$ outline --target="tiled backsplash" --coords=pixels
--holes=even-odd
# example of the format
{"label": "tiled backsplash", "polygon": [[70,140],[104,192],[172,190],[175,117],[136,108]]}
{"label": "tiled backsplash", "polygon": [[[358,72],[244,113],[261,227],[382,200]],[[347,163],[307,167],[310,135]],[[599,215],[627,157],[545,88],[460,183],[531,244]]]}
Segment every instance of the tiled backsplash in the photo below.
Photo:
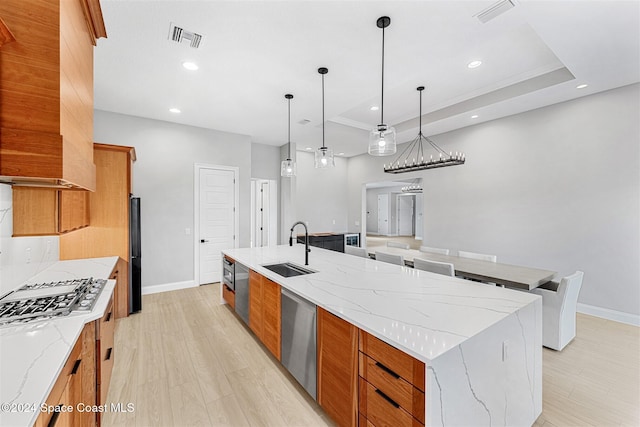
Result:
{"label": "tiled backsplash", "polygon": [[59,260],[59,238],[55,236],[12,238],[12,190],[10,186],[5,184],[0,184],[0,295],[13,289],[27,279]]}

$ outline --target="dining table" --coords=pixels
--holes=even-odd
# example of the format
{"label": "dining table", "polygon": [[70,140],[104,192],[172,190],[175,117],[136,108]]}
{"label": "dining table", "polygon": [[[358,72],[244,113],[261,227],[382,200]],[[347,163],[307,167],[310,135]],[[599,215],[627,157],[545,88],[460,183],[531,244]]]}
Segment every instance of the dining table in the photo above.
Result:
{"label": "dining table", "polygon": [[385,246],[373,246],[367,248],[367,252],[371,258],[375,258],[376,251],[403,256],[405,265],[413,267],[413,260],[417,258],[453,264],[456,276],[478,281],[495,283],[504,287],[515,288],[529,291],[549,281],[555,276],[556,272],[543,269],[507,264],[456,256],[424,252],[414,249],[407,249]]}

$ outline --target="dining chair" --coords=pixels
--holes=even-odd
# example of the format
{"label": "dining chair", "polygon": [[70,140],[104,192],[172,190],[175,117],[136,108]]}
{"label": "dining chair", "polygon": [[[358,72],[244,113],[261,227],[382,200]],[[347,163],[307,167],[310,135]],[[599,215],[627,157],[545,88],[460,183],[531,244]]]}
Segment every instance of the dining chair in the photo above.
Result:
{"label": "dining chair", "polygon": [[575,338],[576,332],[576,314],[577,302],[583,279],[584,273],[581,271],[577,271],[569,276],[564,277],[559,281],[551,281],[531,290],[531,292],[542,296],[543,313],[542,314],[542,324],[543,346],[560,351],[570,342]]}
{"label": "dining chair", "polygon": [[419,250],[422,252],[429,253],[440,254],[445,255],[449,255],[450,251],[447,249],[436,248],[425,246],[420,246]]}
{"label": "dining chair", "polygon": [[495,255],[490,255],[478,253],[463,251],[458,251],[458,256],[460,257],[474,259],[483,260],[493,262],[497,262],[497,256]]}
{"label": "dining chair", "polygon": [[427,260],[418,258],[414,258],[414,268],[416,269],[454,277],[454,265],[451,263],[447,263]]}
{"label": "dining chair", "polygon": [[[458,256],[460,257],[472,259],[482,260],[497,263],[497,255],[490,255],[478,253],[463,251],[458,251]],[[474,279],[468,279],[470,280],[491,285],[496,286],[496,283],[490,282],[485,282],[480,280]],[[500,285],[498,286],[505,287]]]}
{"label": "dining chair", "polygon": [[357,256],[365,258],[368,258],[368,254],[366,248],[351,246],[346,244],[345,249],[345,253],[351,255]]}
{"label": "dining chair", "polygon": [[405,249],[410,249],[410,245],[406,243],[396,242],[390,241],[388,242],[387,243],[387,247],[391,247]]}
{"label": "dining chair", "polygon": [[404,261],[404,257],[402,255],[398,255],[386,253],[384,252],[376,251],[375,258],[378,261],[394,264],[403,266],[405,265]]}

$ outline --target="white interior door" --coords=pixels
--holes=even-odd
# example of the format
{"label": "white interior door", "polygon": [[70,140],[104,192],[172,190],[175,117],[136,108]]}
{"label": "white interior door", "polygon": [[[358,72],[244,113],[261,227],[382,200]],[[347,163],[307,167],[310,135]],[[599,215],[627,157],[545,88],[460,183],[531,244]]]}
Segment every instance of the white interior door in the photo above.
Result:
{"label": "white interior door", "polygon": [[414,196],[397,196],[397,203],[398,233],[399,236],[413,236],[413,222],[414,200]]}
{"label": "white interior door", "polygon": [[221,276],[221,250],[235,247],[235,231],[236,227],[235,220],[235,172],[231,170],[208,168],[200,168],[199,174],[199,284],[211,283],[219,281]]}
{"label": "white interior door", "polygon": [[269,219],[270,211],[269,207],[270,191],[270,186],[268,181],[262,181],[260,187],[260,229],[261,233],[260,246],[269,246],[269,225],[270,221]]}
{"label": "white interior door", "polygon": [[378,235],[389,235],[389,205],[388,194],[380,194],[376,197],[378,197]]}

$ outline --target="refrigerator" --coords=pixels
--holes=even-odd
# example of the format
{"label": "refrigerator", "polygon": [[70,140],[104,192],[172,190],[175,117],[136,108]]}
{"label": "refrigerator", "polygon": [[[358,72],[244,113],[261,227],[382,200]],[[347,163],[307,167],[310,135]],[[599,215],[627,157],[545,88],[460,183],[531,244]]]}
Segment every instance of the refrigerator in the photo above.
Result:
{"label": "refrigerator", "polygon": [[142,308],[141,272],[141,232],[140,209],[140,197],[130,197],[130,240],[129,279],[129,312],[134,313],[139,312]]}

